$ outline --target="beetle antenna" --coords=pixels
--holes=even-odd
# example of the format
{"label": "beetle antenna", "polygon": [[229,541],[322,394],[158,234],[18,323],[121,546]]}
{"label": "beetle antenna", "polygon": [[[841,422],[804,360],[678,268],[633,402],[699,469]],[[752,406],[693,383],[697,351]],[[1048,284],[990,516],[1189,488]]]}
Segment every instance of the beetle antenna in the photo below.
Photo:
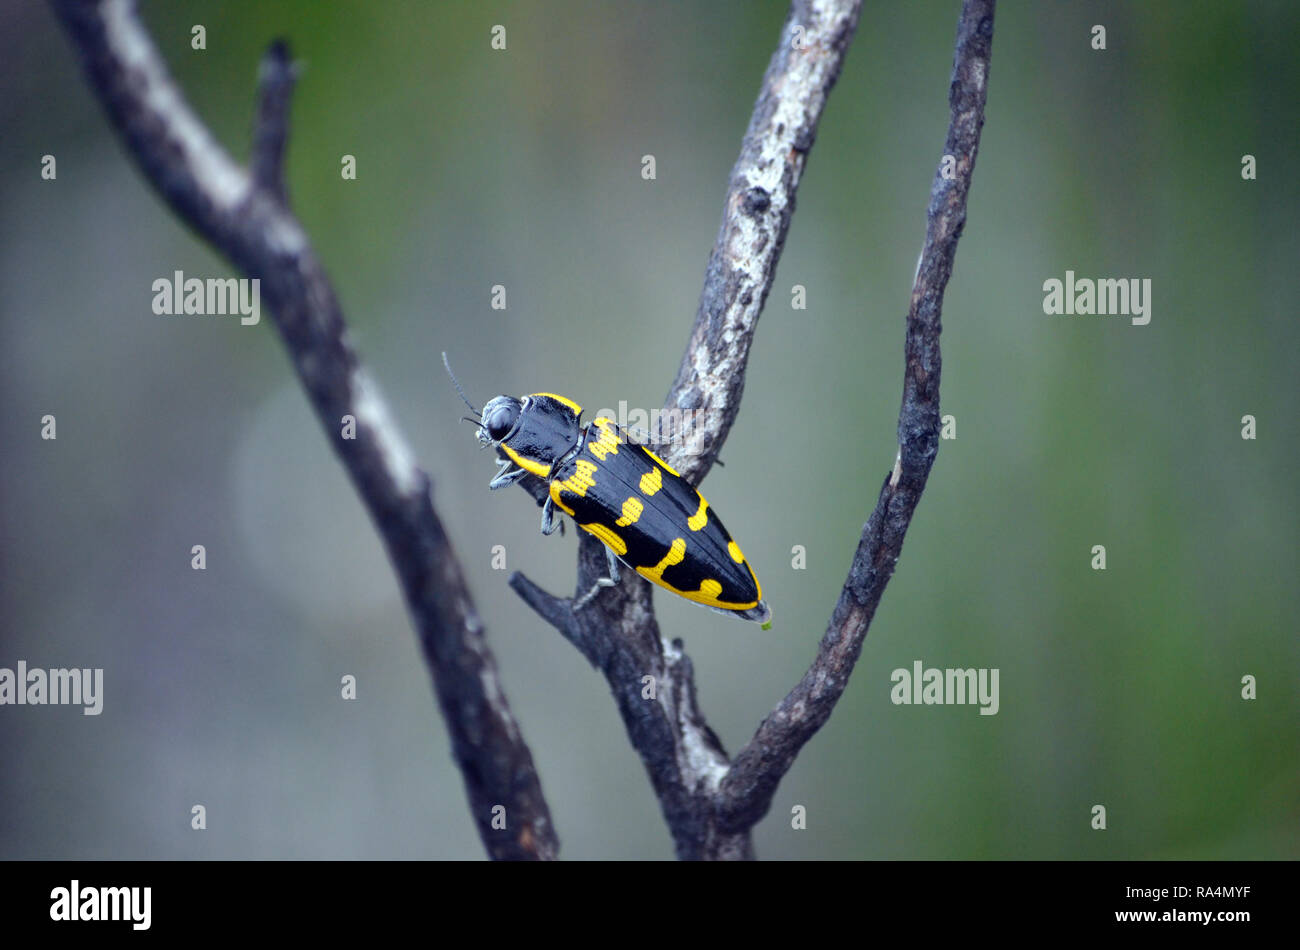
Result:
{"label": "beetle antenna", "polygon": [[458,393],[472,413],[481,418],[481,414],[466,397],[462,388],[451,369],[447,355],[443,350],[442,355],[444,365]]}

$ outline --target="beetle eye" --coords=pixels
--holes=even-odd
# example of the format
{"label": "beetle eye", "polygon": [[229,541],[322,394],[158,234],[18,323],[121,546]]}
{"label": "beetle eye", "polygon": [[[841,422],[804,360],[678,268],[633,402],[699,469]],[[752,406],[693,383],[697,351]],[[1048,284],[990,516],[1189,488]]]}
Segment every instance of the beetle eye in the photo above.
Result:
{"label": "beetle eye", "polygon": [[519,416],[519,409],[517,405],[505,403],[491,407],[485,412],[483,424],[493,442],[498,442],[505,438],[514,426]]}

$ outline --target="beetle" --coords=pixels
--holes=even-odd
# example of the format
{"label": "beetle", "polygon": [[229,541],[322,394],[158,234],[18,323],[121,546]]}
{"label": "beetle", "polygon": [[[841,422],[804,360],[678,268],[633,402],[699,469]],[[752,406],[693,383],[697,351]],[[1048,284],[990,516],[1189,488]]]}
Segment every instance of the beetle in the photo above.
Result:
{"label": "beetle", "polygon": [[550,535],[563,526],[560,511],[604,544],[609,572],[573,603],[573,610],[583,609],[603,588],[619,583],[621,562],[645,579],[681,597],[729,615],[766,624],[771,615],[752,567],[708,502],[666,462],[648,448],[627,439],[627,430],[602,415],[583,426],[581,406],[565,396],[541,391],[520,397],[499,394],[477,411],[464,394],[443,353],[444,362],[458,392],[475,417],[480,444],[498,449],[498,471],[488,484],[493,491],[533,475],[549,484],[541,519],[541,533]]}

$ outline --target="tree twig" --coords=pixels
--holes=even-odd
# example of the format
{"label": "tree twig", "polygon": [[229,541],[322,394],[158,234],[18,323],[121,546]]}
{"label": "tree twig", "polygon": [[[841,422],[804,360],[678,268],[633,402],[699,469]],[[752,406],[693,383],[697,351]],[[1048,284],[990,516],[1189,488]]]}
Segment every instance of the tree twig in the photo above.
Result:
{"label": "tree twig", "polygon": [[[451,737],[453,753],[465,781],[471,813],[488,853],[495,858],[553,858],[559,846],[532,758],[506,700],[483,627],[442,524],[432,504],[430,484],[352,348],[335,293],[301,226],[285,205],[282,168],[293,74],[286,47],[273,45],[264,60],[250,174],[227,155],[184,100],[129,0],[53,0],[53,5],[112,124],[151,183],[182,219],[251,278],[256,278],[304,388],[329,439],[371,515],[397,572]],[[344,416],[356,419],[356,438],[342,438]]]}
{"label": "tree twig", "polygon": [[[720,228],[709,259],[695,322],[674,382],[665,401],[667,429],[658,436],[670,444],[665,457],[686,480],[697,486],[713,465],[739,410],[752,337],[772,284],[794,211],[796,193],[827,99],[838,77],[858,23],[862,0],[794,0],[763,81],[740,152],[730,176]],[[693,425],[681,432],[674,409],[689,412]]]}
{"label": "tree twig", "polygon": [[259,90],[258,109],[254,125],[253,142],[249,169],[255,186],[274,196],[283,204],[288,204],[284,176],[284,156],[287,145],[289,126],[289,114],[296,71],[291,61],[287,45],[282,39],[273,42],[263,58],[259,76]]}
{"label": "tree twig", "polygon": [[[876,506],[864,529],[845,583],[814,662],[801,680],[764,720],[752,739],[738,754],[720,787],[717,805],[723,831],[750,827],[768,811],[776,787],[805,743],[826,722],[846,686],[882,594],[900,556],[905,535],[938,450],[940,423],[939,405],[941,308],[957,245],[965,224],[967,199],[983,123],[992,40],[995,0],[965,0],[959,21],[950,96],[951,117],[942,160],[932,185],[924,246],[914,283],[907,320],[904,385],[898,428],[900,460],[882,486]],[[944,173],[947,155],[956,161],[950,177]]]}

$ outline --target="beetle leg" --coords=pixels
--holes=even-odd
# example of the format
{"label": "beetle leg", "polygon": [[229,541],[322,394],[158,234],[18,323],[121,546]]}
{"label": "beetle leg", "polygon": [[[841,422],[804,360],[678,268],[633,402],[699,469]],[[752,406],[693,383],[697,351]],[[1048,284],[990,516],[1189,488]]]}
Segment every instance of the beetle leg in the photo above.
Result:
{"label": "beetle leg", "polygon": [[494,490],[510,485],[520,480],[528,474],[524,469],[520,468],[513,471],[508,471],[512,463],[509,459],[498,459],[497,463],[499,468],[498,474],[489,482],[489,489]]}
{"label": "beetle leg", "polygon": [[583,596],[574,601],[572,609],[576,611],[583,609],[599,592],[603,588],[614,586],[614,581],[609,578],[599,578]]}
{"label": "beetle leg", "polygon": [[610,548],[606,547],[607,568],[609,573],[608,577],[598,578],[589,590],[574,602],[572,608],[575,611],[582,609],[598,594],[601,589],[614,586],[618,583],[621,577],[617,557]]}
{"label": "beetle leg", "polygon": [[556,518],[554,500],[548,495],[542,507],[541,528],[542,534],[548,536],[559,530],[563,536],[563,518]]}

